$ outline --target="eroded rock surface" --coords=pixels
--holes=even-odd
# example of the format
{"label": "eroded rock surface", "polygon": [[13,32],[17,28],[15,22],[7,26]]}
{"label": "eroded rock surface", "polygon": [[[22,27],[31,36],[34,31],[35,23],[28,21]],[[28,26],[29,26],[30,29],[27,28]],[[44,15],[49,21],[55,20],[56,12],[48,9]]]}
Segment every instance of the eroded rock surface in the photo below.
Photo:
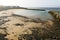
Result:
{"label": "eroded rock surface", "polygon": [[[49,21],[43,22],[40,19],[31,19],[23,16],[18,16],[18,15],[14,14],[14,12],[13,11],[10,11],[8,10],[8,11],[2,11],[2,12],[0,12],[0,40],[60,40],[60,30],[59,30],[58,29],[56,30],[57,27],[58,27],[58,25],[54,25],[57,24],[54,20],[48,20]],[[60,26],[60,23],[59,23],[59,26]],[[60,22],[60,21],[59,21]],[[60,29],[60,28],[59,28]],[[58,30],[58,31],[57,30]]]}

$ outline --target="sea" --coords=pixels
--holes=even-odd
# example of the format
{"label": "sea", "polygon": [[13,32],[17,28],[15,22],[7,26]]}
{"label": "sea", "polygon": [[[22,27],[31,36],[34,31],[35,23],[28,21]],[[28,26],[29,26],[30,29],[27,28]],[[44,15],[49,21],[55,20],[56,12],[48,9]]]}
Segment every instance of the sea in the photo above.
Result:
{"label": "sea", "polygon": [[32,10],[20,10],[16,12],[15,13],[15,14],[24,16],[35,19],[38,18],[45,21],[45,20],[49,20],[53,19],[52,15],[51,15],[47,12],[51,10],[60,12],[60,8],[31,8],[34,9],[44,9],[45,11]]}

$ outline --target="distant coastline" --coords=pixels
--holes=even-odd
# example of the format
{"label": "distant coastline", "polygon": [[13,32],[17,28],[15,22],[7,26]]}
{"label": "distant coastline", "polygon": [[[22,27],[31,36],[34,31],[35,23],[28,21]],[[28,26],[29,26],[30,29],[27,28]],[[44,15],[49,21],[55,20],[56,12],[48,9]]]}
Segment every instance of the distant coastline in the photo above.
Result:
{"label": "distant coastline", "polygon": [[0,11],[12,9],[20,9],[31,10],[41,11],[45,11],[45,9],[37,9],[33,8],[32,10],[32,8],[28,8],[17,6],[0,6]]}

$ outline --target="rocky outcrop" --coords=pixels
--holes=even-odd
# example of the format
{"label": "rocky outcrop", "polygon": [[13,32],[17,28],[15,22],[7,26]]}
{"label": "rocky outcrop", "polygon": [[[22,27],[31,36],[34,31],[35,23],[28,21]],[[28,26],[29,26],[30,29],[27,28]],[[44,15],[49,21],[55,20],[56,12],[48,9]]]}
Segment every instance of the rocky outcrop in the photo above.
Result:
{"label": "rocky outcrop", "polygon": [[[57,21],[57,23],[53,20],[49,20],[44,22],[40,22],[42,21],[38,18],[37,19],[33,19],[19,15],[14,14],[13,9],[12,11],[6,10],[8,11],[4,11],[0,12],[0,39],[2,40],[60,40],[59,38],[60,38],[59,32],[60,33],[59,31],[56,31],[56,28],[58,27],[54,27],[59,25],[53,25],[58,23]],[[50,14],[52,13],[50,12],[49,12]],[[53,17],[54,17],[54,16],[53,15]],[[55,19],[56,21],[56,18]],[[60,28],[59,27],[59,29],[60,29]],[[2,39],[2,38],[3,38],[4,39]]]}
{"label": "rocky outcrop", "polygon": [[60,12],[54,11],[49,11],[49,12],[54,18],[54,22],[53,20],[54,24],[53,26],[54,28],[52,29],[56,30],[54,31],[56,36],[58,37],[56,38],[60,38]]}
{"label": "rocky outcrop", "polygon": [[56,21],[60,22],[60,12],[54,11],[50,11],[47,13],[49,13],[54,17],[55,21]]}

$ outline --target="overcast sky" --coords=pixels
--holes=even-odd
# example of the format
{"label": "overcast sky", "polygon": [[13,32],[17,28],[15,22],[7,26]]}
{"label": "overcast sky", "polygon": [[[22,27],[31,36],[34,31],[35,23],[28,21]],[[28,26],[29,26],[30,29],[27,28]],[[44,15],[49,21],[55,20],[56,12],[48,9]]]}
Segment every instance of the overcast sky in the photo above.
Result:
{"label": "overcast sky", "polygon": [[60,0],[0,0],[0,5],[11,6],[15,5],[14,6],[28,7],[60,7]]}

